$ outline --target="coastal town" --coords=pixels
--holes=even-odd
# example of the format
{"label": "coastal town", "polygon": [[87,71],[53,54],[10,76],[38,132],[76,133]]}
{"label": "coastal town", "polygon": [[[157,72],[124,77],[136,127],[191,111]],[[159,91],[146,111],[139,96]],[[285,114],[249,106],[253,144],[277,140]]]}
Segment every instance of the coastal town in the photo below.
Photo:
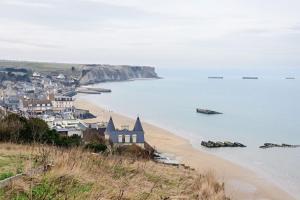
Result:
{"label": "coastal town", "polygon": [[[68,136],[76,135],[83,136],[83,132],[90,126],[92,126],[81,121],[81,119],[91,118],[94,117],[89,111],[77,109],[74,106],[74,99],[76,84],[76,80],[72,77],[67,77],[62,74],[56,74],[52,76],[48,75],[46,76],[38,72],[33,72],[31,77],[24,80],[20,79],[16,81],[1,81],[0,98],[0,105],[2,110],[6,112],[16,113],[26,118],[34,117],[42,119],[47,122],[48,126],[52,129],[54,129],[59,133]],[[10,71],[10,76],[20,76],[20,71],[16,69],[15,71]]]}
{"label": "coastal town", "polygon": [[300,122],[298,118],[300,97],[300,0],[285,1],[241,1],[207,1],[83,0],[0,0],[0,200],[205,200],[300,200]]}
{"label": "coastal town", "polygon": [[72,70],[66,70],[58,72],[53,71],[44,73],[37,71],[20,68],[10,67],[2,67],[0,70],[1,81],[0,90],[0,109],[4,117],[11,113],[28,119],[37,118],[42,120],[47,123],[48,128],[58,133],[59,137],[65,138],[76,137],[86,145],[97,142],[106,146],[110,145],[115,147],[133,145],[137,146],[149,152],[154,152],[153,156],[156,161],[167,164],[178,165],[178,161],[156,151],[155,152],[153,147],[145,141],[144,131],[141,120],[138,116],[132,130],[129,130],[128,125],[120,125],[121,129],[116,128],[113,118],[97,120],[97,116],[93,114],[87,109],[82,109],[75,106],[76,94],[82,94],[86,95],[91,94],[98,95],[111,92],[111,89],[98,88],[87,85],[82,86],[79,79],[83,77],[80,73],[76,73],[74,67],[69,68]]}
{"label": "coastal town", "polygon": [[[6,113],[14,113],[27,118],[40,118],[46,122],[50,129],[57,131],[60,136],[69,137],[76,135],[85,139],[85,142],[88,142],[89,135],[93,133],[104,140],[105,139],[120,145],[125,144],[127,145],[135,143],[144,148],[144,132],[139,118],[138,118],[133,132],[126,130],[116,130],[111,118],[109,123],[105,122],[91,123],[84,122],[85,119],[95,118],[95,116],[88,111],[90,110],[77,109],[74,105],[75,96],[77,93],[94,94],[101,94],[101,92],[111,92],[107,89],[91,88],[78,88],[78,80],[73,76],[68,76],[62,73],[50,75],[45,75],[38,72],[33,72],[29,79],[17,79],[13,81],[1,81],[0,98],[0,109]],[[14,76],[18,77],[23,76],[24,71],[17,69],[9,69],[8,72],[1,72],[6,73],[11,77]]]}

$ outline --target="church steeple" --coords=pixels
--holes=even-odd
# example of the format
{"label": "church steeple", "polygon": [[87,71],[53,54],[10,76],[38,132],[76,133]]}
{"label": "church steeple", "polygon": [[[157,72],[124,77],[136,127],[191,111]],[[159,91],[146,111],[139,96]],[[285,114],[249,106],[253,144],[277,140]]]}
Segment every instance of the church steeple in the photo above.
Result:
{"label": "church steeple", "polygon": [[137,131],[144,132],[142,125],[140,121],[140,119],[138,116],[137,119],[135,123],[135,125],[133,131]]}
{"label": "church steeple", "polygon": [[114,123],[112,119],[112,118],[111,116],[107,125],[106,131],[115,131],[115,128]]}

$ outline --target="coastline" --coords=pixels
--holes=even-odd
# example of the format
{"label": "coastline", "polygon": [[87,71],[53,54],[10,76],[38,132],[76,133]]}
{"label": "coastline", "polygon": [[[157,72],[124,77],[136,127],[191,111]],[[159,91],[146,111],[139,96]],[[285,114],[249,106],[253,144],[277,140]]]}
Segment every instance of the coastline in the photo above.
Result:
{"label": "coastline", "polygon": [[[153,125],[143,122],[143,128],[144,126],[146,140],[159,151],[175,155],[179,161],[194,168],[201,173],[207,171],[213,171],[221,181],[225,182],[226,193],[233,199],[294,199],[292,196],[272,183],[259,176],[254,172],[221,158],[194,148],[189,141],[176,135],[169,131]],[[134,123],[134,119],[106,110],[85,100],[75,100],[75,106],[78,108],[87,109],[98,118],[95,119],[83,120],[87,122],[95,122],[108,121],[109,117],[112,116],[118,128],[119,126],[127,124],[131,129]]]}

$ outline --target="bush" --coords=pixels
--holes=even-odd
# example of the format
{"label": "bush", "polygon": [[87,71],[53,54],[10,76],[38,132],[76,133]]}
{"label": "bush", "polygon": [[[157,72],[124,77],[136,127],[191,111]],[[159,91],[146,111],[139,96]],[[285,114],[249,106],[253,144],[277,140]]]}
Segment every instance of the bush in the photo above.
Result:
{"label": "bush", "polygon": [[116,147],[115,149],[115,153],[117,153],[119,155],[132,157],[146,159],[150,159],[151,157],[150,152],[149,152],[146,150],[137,145],[133,144],[134,145],[120,146]]}
{"label": "bush", "polygon": [[48,130],[42,137],[42,141],[43,143],[52,144],[57,144],[60,139],[60,137],[59,132],[58,134],[56,130]]}
{"label": "bush", "polygon": [[37,118],[29,118],[31,119],[27,120],[26,126],[26,130],[25,133],[27,134],[23,134],[22,136],[23,141],[25,141],[29,139],[29,142],[33,141],[31,140],[38,142],[43,142],[42,140],[44,136],[45,135],[50,131],[48,126],[46,122],[44,120]]}
{"label": "bush", "polygon": [[102,152],[106,151],[107,147],[105,144],[90,143],[90,144],[85,145],[85,149],[88,149],[96,153]]}
{"label": "bush", "polygon": [[12,142],[16,142],[20,141],[22,135],[25,134],[25,128],[27,121],[27,119],[16,114],[11,114],[0,120],[0,140],[3,141],[8,142],[8,141]]}
{"label": "bush", "polygon": [[56,142],[55,140],[55,144],[58,146],[65,147],[70,147],[79,146],[81,143],[81,137],[77,135],[73,135],[69,137],[66,136],[62,137],[60,137]]}
{"label": "bush", "polygon": [[49,132],[50,131],[46,122],[41,119],[35,118],[33,118],[27,119],[23,117],[16,114],[10,114],[4,118],[0,121],[0,141],[20,143],[30,143],[35,141],[36,142],[43,142],[43,139]]}

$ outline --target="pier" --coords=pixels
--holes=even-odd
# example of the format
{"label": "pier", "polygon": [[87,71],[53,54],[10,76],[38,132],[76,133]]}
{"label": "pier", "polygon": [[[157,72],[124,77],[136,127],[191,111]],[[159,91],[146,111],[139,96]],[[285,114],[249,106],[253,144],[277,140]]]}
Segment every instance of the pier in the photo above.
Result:
{"label": "pier", "polygon": [[97,94],[106,93],[110,93],[111,91],[110,89],[100,88],[96,88],[84,87],[80,87],[82,88],[78,88],[76,92],[78,93],[89,94]]}
{"label": "pier", "polygon": [[208,79],[223,79],[225,77],[221,76],[212,76],[208,77]]}
{"label": "pier", "polygon": [[254,79],[254,80],[259,78],[257,77],[242,77],[242,79]]}

